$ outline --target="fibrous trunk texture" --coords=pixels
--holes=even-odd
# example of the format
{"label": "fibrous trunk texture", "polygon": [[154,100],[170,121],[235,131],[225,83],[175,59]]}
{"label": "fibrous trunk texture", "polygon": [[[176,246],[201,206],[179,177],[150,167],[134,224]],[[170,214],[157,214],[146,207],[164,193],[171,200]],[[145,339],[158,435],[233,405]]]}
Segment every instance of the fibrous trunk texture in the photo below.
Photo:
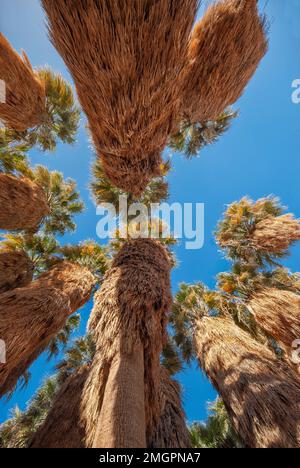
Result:
{"label": "fibrous trunk texture", "polygon": [[128,192],[139,193],[143,191],[151,178],[160,173],[161,155],[179,108],[180,88],[183,78],[183,71],[187,53],[188,42],[196,12],[198,0],[80,0],[62,0],[55,2],[51,0],[41,0],[49,20],[49,28],[52,41],[68,67],[74,80],[81,105],[88,118],[92,138],[98,155],[102,160],[103,169],[106,175],[115,186]]}
{"label": "fibrous trunk texture", "polygon": [[[170,263],[166,250],[154,240],[139,239],[126,243],[115,257],[111,268],[107,273],[101,288],[95,296],[95,302],[88,328],[94,333],[97,350],[86,386],[83,401],[83,417],[85,418],[87,439],[85,444],[89,447],[102,448],[104,436],[106,446],[113,447],[120,443],[118,448],[129,447],[132,439],[138,447],[145,446],[148,434],[152,433],[160,417],[159,391],[160,387],[160,354],[165,340],[167,313],[171,303],[170,280]],[[120,422],[120,427],[124,428],[123,440],[116,441],[113,433],[109,441],[106,427],[101,426],[102,421],[111,421],[118,435],[119,431],[117,416],[121,407],[126,416],[133,410],[135,416]],[[135,385],[130,385],[124,372],[127,368]],[[137,406],[141,406],[144,398],[144,414],[137,415]],[[119,388],[125,379],[129,386],[128,390]],[[104,405],[103,400],[108,402],[110,394],[112,401]],[[102,412],[110,411],[110,416]],[[134,432],[139,424],[138,433]]]}
{"label": "fibrous trunk texture", "polygon": [[300,220],[294,218],[293,214],[288,214],[277,217],[269,217],[259,222],[256,226],[251,240],[255,247],[260,250],[269,253],[276,253],[288,250],[291,244],[300,239]]}
{"label": "fibrous trunk texture", "polygon": [[74,374],[69,377],[58,392],[55,398],[45,421],[36,433],[29,444],[29,448],[85,448],[84,442],[85,438],[85,429],[80,423],[80,414],[81,400],[84,386],[88,376],[89,370],[89,366],[85,365]]}
{"label": "fibrous trunk texture", "polygon": [[47,347],[49,343],[64,326],[67,318],[86,302],[88,301],[95,284],[95,277],[87,270],[77,265],[68,262],[64,262],[52,268],[50,272],[42,276],[28,286],[4,293],[0,297],[0,336],[6,345],[6,364],[0,365],[0,397],[11,390],[27,369],[34,361]]}
{"label": "fibrous trunk texture", "polygon": [[183,92],[182,111],[186,118],[194,123],[215,120],[227,107],[235,102],[240,97],[267,50],[267,41],[265,33],[265,20],[259,16],[257,8],[257,0],[222,0],[211,5],[196,26],[191,38],[188,55],[188,72]]}
{"label": "fibrous trunk texture", "polygon": [[0,174],[0,229],[7,230],[36,230],[41,223],[44,217],[48,215],[50,211],[48,203],[42,188],[27,178],[17,178],[13,176],[5,174]]}
{"label": "fibrous trunk texture", "polygon": [[279,343],[284,345],[285,349],[291,353],[293,348],[292,346],[294,341],[300,339],[300,296],[292,292],[288,291],[271,288],[263,288],[260,292],[255,294],[247,306],[257,322],[261,327],[263,329]]}
{"label": "fibrous trunk texture", "polygon": [[32,262],[24,251],[11,251],[3,249],[0,249],[0,294],[13,289],[26,286],[32,281],[34,268]]}
{"label": "fibrous trunk texture", "polygon": [[300,380],[294,372],[285,362],[280,360],[265,346],[252,339],[248,333],[238,328],[230,318],[203,317],[196,323],[195,343],[200,364],[208,376],[223,400],[235,430],[243,441],[246,447],[255,448],[297,448],[300,444]]}
{"label": "fibrous trunk texture", "polygon": [[180,385],[174,380],[170,376],[167,370],[161,367],[160,386],[160,402],[161,412],[159,420],[157,424],[153,429],[153,432],[149,435],[147,443],[147,448],[164,448],[168,449],[177,448],[191,448],[189,435],[185,419],[184,411],[182,405]]}
{"label": "fibrous trunk texture", "polygon": [[114,448],[118,447],[127,448],[142,448],[146,447],[146,443],[145,418],[144,372],[144,355],[141,341],[133,350],[131,354],[122,353],[120,356],[116,356],[112,361],[105,389],[102,406],[95,436],[94,445],[96,447]]}
{"label": "fibrous trunk texture", "polygon": [[5,91],[4,102],[0,101],[0,119],[8,127],[18,131],[24,131],[37,125],[42,123],[45,118],[45,90],[43,85],[39,80],[34,71],[24,51],[22,57],[13,49],[5,37],[0,32],[0,79],[4,81],[5,85]]}

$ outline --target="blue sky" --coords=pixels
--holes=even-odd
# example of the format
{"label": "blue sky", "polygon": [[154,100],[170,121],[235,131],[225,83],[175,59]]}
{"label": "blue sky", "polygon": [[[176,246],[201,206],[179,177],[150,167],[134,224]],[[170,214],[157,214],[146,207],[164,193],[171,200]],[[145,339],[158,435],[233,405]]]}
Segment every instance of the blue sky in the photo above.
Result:
{"label": "blue sky", "polygon": [[[212,234],[227,204],[247,195],[255,199],[272,194],[278,195],[291,212],[300,218],[299,193],[300,155],[300,106],[292,103],[292,82],[300,76],[299,38],[300,0],[265,0],[259,2],[261,9],[267,13],[270,23],[270,49],[245,93],[235,107],[240,110],[240,115],[229,132],[215,145],[203,151],[200,158],[188,161],[178,154],[173,157],[173,168],[169,177],[171,202],[205,202],[205,246],[199,251],[186,250],[183,243],[175,250],[180,264],[172,273],[172,285],[174,293],[181,282],[191,283],[201,281],[213,287],[218,273],[227,269],[228,265],[216,247]],[[44,19],[38,0],[0,0],[0,29],[17,50],[25,50],[34,66],[49,65],[69,80],[68,70],[48,40]],[[75,243],[88,238],[96,238],[96,226],[98,219],[88,189],[90,166],[93,158],[85,129],[85,123],[83,118],[77,144],[73,147],[60,145],[55,154],[43,154],[33,151],[30,156],[33,164],[38,163],[63,172],[65,176],[76,180],[82,197],[86,204],[86,210],[78,219],[77,233],[65,236],[62,241]],[[207,412],[207,401],[215,398],[216,394],[207,380],[195,365],[180,374],[179,379],[184,388],[184,403],[189,421],[205,419]],[[8,417],[10,408],[18,404],[22,409],[46,375],[51,375],[55,362],[48,363],[42,355],[31,368],[32,378],[26,390],[17,391],[9,402],[0,401],[0,423]],[[285,264],[295,271],[299,270],[299,247],[295,247]],[[82,311],[80,334],[84,333],[87,318],[93,304],[89,303]]]}

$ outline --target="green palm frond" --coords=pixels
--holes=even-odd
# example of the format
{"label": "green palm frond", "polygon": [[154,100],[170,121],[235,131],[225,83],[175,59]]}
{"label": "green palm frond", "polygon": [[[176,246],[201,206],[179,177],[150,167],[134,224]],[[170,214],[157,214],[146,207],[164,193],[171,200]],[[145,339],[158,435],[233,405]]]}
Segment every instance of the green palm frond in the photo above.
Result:
{"label": "green palm frond", "polygon": [[235,202],[228,206],[223,218],[219,223],[215,234],[218,245],[225,250],[228,259],[235,261],[241,261],[262,267],[266,264],[277,266],[277,260],[283,258],[287,252],[278,252],[271,255],[266,252],[259,251],[251,241],[251,237],[257,224],[261,221],[270,217],[277,217],[282,215],[285,209],[281,204],[278,198],[271,196],[259,200],[255,202],[247,197],[245,197],[238,202]]}
{"label": "green palm frond", "polygon": [[222,135],[229,130],[233,120],[238,117],[238,112],[235,112],[230,109],[226,109],[215,121],[200,122],[194,123],[184,120],[180,123],[178,131],[170,139],[169,146],[173,151],[182,153],[189,159],[199,155],[202,149],[217,142]]}
{"label": "green palm frond", "polygon": [[72,334],[79,327],[81,318],[80,314],[75,314],[68,318],[64,327],[51,341],[48,346],[48,361],[53,357],[57,356],[61,351],[65,349],[69,342]]}
{"label": "green palm frond", "polygon": [[92,240],[88,240],[76,245],[68,245],[61,247],[58,251],[58,257],[51,260],[53,261],[58,260],[65,259],[78,264],[89,269],[97,278],[101,281],[109,265],[109,253],[107,248],[100,245]]}
{"label": "green palm frond", "polygon": [[58,380],[60,384],[62,383],[81,366],[91,363],[93,359],[96,352],[96,348],[92,333],[88,333],[86,336],[76,339],[73,345],[66,350],[64,359],[56,366],[58,373]]}
{"label": "green palm frond", "polygon": [[174,338],[170,335],[163,349],[162,353],[161,362],[162,366],[166,368],[170,375],[175,375],[183,370],[183,363],[178,349],[177,348]]}
{"label": "green palm frond", "polygon": [[11,251],[23,251],[28,255],[34,266],[34,277],[35,279],[43,273],[48,270],[50,259],[59,252],[59,245],[54,236],[41,234],[20,233],[16,234],[7,233],[3,235],[0,244],[0,246]]}
{"label": "green palm frond", "polygon": [[193,448],[244,448],[239,437],[234,430],[223,402],[219,397],[213,404],[209,404],[209,416],[206,423],[193,423],[189,429],[191,442]]}
{"label": "green palm frond", "polygon": [[80,199],[79,194],[76,189],[76,185],[75,181],[68,179],[64,180],[62,173],[56,171],[50,172],[46,167],[38,165],[31,173],[31,178],[42,187],[48,201],[50,209],[50,214],[44,219],[43,226],[43,231],[47,234],[57,233],[61,235],[65,234],[68,231],[73,231],[76,229],[76,225],[73,219],[75,215],[77,215],[83,211],[84,205]]}

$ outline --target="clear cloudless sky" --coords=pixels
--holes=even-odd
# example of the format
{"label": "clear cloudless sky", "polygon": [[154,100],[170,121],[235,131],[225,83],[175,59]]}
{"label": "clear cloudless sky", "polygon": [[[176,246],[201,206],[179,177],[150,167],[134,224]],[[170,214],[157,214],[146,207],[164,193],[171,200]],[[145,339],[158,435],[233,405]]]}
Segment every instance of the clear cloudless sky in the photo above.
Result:
{"label": "clear cloudless sky", "polygon": [[[270,25],[270,49],[244,94],[235,107],[240,110],[240,115],[228,133],[215,145],[204,150],[199,158],[189,161],[180,155],[173,156],[173,168],[169,177],[171,202],[205,202],[205,245],[200,251],[186,250],[183,242],[176,249],[179,264],[172,274],[172,287],[175,294],[180,283],[202,281],[214,288],[216,275],[229,267],[216,245],[212,234],[223,212],[226,205],[247,195],[255,199],[273,194],[278,195],[291,212],[300,217],[299,195],[300,167],[300,106],[292,103],[292,82],[300,77],[300,56],[299,52],[300,36],[300,0],[259,0],[260,9],[267,14]],[[45,19],[38,0],[0,0],[0,29],[18,51],[25,50],[34,66],[49,65],[67,79],[71,78],[62,60],[48,40]],[[75,146],[59,145],[56,154],[42,154],[33,150],[30,155],[33,164],[39,163],[63,172],[65,176],[76,180],[82,197],[86,204],[86,211],[77,218],[78,228],[74,234],[65,236],[61,241],[75,243],[90,238],[96,239],[96,226],[98,219],[88,188],[90,168],[93,157],[85,129],[84,116]],[[207,401],[212,401],[217,395],[208,381],[195,364],[178,375],[184,390],[184,403],[188,420],[205,420],[207,413]],[[56,360],[49,361],[42,355],[31,368],[32,377],[26,389],[16,391],[10,401],[0,400],[0,422],[5,421],[16,404],[22,409],[45,377],[52,374]],[[295,247],[285,264],[295,271],[299,270],[299,247]],[[89,303],[82,310],[82,319],[79,334],[84,334],[86,322],[93,303]]]}

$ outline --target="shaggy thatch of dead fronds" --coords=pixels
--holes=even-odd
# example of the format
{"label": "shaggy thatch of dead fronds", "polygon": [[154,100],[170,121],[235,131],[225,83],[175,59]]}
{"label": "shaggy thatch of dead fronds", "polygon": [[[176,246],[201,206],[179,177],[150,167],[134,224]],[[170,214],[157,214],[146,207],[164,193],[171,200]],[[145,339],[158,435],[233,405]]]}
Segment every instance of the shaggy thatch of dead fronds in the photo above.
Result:
{"label": "shaggy thatch of dead fronds", "polygon": [[58,263],[47,272],[39,277],[39,284],[51,285],[61,291],[68,296],[72,313],[74,312],[84,305],[90,298],[94,288],[97,283],[96,277],[90,272],[88,268],[82,267],[80,264],[67,261],[63,261]]}
{"label": "shaggy thatch of dead fronds", "polygon": [[44,218],[49,214],[50,210],[46,197],[42,188],[32,181],[27,178],[19,178],[6,174],[0,174],[0,229],[7,230],[32,230],[36,230],[39,226]]}
{"label": "shaggy thatch of dead fronds", "polygon": [[160,395],[161,415],[158,423],[151,434],[149,435],[147,443],[147,448],[165,448],[169,449],[174,448],[190,448],[190,442],[189,435],[185,419],[184,411],[182,407],[181,390],[179,383],[172,378],[167,370],[161,367],[160,386]]}
{"label": "shaggy thatch of dead fronds", "polygon": [[13,252],[8,250],[0,249],[0,294],[15,288],[27,286],[32,280],[33,276],[33,271],[34,269],[33,264],[25,252],[21,251],[15,251]]}
{"label": "shaggy thatch of dead fronds", "polygon": [[300,381],[295,373],[285,362],[280,360],[265,346],[252,339],[248,333],[238,328],[230,318],[204,317],[198,320],[195,337],[195,343],[200,364],[214,385],[223,400],[235,430],[248,448],[297,448],[300,444]]}
{"label": "shaggy thatch of dead fronds", "polygon": [[1,32],[0,34],[0,79],[4,81],[6,89],[5,98],[5,103],[0,102],[0,118],[5,124],[8,127],[18,131],[24,131],[42,122],[45,118],[45,91],[44,87],[33,70],[28,58],[24,52],[22,57],[13,49]]}
{"label": "shaggy thatch of dead fronds", "polygon": [[222,0],[211,5],[195,27],[190,43],[188,57],[188,71],[183,92],[182,113],[191,123],[208,121],[217,119],[227,107],[233,104],[240,97],[249,81],[255,72],[260,61],[267,51],[267,41],[265,31],[265,18],[260,17],[257,8],[257,0]]}
{"label": "shaggy thatch of dead fronds", "polygon": [[50,272],[43,275],[28,286],[4,293],[0,297],[0,337],[6,344],[6,364],[0,366],[0,397],[11,390],[30,365],[47,347],[49,343],[64,326],[67,319],[75,310],[83,305],[89,298],[96,281],[89,271],[79,266],[65,262],[53,267]]}
{"label": "shaggy thatch of dead fronds", "polygon": [[29,444],[29,448],[85,448],[84,442],[85,436],[85,430],[80,424],[80,408],[83,389],[89,372],[89,366],[85,365],[79,369],[76,373],[70,376],[58,392],[53,402],[52,407],[49,412],[45,421],[36,433]]}
{"label": "shaggy thatch of dead fronds", "polygon": [[247,306],[253,315],[258,324],[272,337],[280,344],[283,344],[291,353],[293,342],[300,338],[300,296],[292,292],[273,288],[265,288],[255,294]]}
{"label": "shaggy thatch of dead fronds", "polygon": [[[114,416],[118,410],[118,405],[122,405],[123,415],[135,407],[134,402],[144,400],[144,411],[146,422],[147,434],[151,434],[160,417],[159,391],[160,373],[160,355],[165,338],[166,314],[171,304],[170,281],[170,263],[165,248],[155,241],[146,239],[137,239],[124,245],[113,261],[111,269],[107,273],[101,288],[95,296],[95,302],[88,328],[93,331],[97,347],[97,351],[87,383],[83,400],[83,416],[86,421],[87,447],[101,447],[101,442],[109,431],[119,434],[120,424],[123,428],[123,440],[112,439],[111,443],[127,444],[132,439],[139,446],[146,444],[146,429],[142,426],[135,429],[139,432],[134,434],[134,418],[131,414],[117,421]],[[101,413],[103,399],[108,400],[114,398],[116,408],[111,408],[111,428],[105,427],[106,434],[101,433],[99,422],[104,419]],[[128,372],[127,383],[132,392],[129,396],[124,385],[124,369]],[[135,369],[135,384],[133,387],[128,380],[132,374]],[[115,383],[114,391],[108,383]],[[120,379],[115,371],[120,368]],[[124,401],[125,392],[128,400]],[[136,375],[140,376],[138,383]]]}
{"label": "shaggy thatch of dead fronds", "polygon": [[75,82],[80,102],[88,118],[92,138],[98,155],[102,160],[103,170],[110,181],[119,188],[131,193],[139,193],[143,191],[150,179],[160,173],[161,155],[179,108],[180,89],[187,52],[188,42],[197,7],[198,0],[92,0],[84,1],[62,0],[55,2],[48,0],[41,0],[48,18],[50,34],[53,43],[69,68]]}
{"label": "shaggy thatch of dead fronds", "polygon": [[287,251],[293,243],[300,239],[300,220],[294,218],[294,214],[288,214],[278,217],[269,217],[261,221],[257,224],[253,233],[252,241],[256,248],[266,252],[275,254],[278,252]]}

